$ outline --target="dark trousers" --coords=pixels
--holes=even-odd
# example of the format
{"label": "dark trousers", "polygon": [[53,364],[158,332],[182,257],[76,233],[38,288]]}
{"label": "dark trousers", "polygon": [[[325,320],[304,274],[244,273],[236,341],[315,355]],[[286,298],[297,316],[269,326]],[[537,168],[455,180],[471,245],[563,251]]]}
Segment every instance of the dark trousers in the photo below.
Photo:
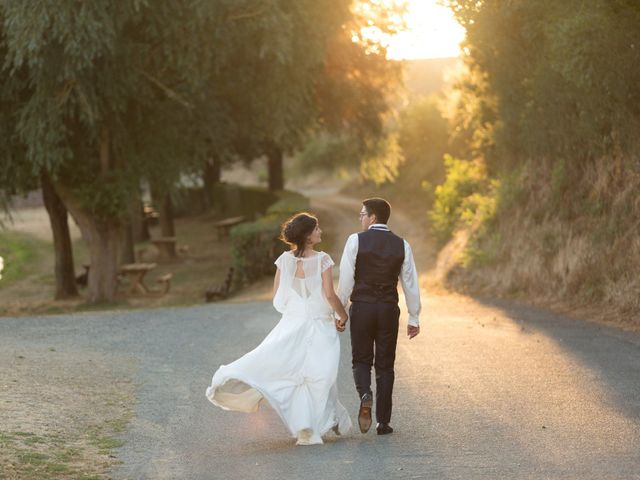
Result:
{"label": "dark trousers", "polygon": [[356,388],[360,396],[371,391],[371,367],[375,365],[376,381],[376,418],[378,423],[389,423],[391,417],[395,354],[397,341],[400,309],[397,304],[387,303],[368,303],[356,301],[352,303],[350,310],[350,326],[352,353],[352,367]]}

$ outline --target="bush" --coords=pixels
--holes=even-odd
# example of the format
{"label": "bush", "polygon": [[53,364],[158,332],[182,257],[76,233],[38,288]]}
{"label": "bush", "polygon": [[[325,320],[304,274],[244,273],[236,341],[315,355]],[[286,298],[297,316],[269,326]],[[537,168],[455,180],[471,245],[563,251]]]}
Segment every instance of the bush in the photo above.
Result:
{"label": "bush", "polygon": [[202,188],[194,187],[181,187],[172,192],[171,198],[173,203],[173,210],[175,217],[183,217],[200,214],[206,211],[206,204],[205,193]]}
{"label": "bush", "polygon": [[232,229],[231,234],[233,260],[235,271],[235,283],[239,285],[250,283],[257,280],[265,275],[272,274],[275,268],[273,262],[285,249],[285,244],[278,240],[281,222],[279,216],[268,216],[253,222],[240,225]]}
{"label": "bush", "polygon": [[[253,219],[258,215],[266,212],[267,208],[279,199],[279,195],[260,187],[249,187],[235,184],[219,183],[213,187],[211,195],[215,211],[222,216],[243,216]],[[203,213],[207,208],[207,201],[205,192],[202,187],[182,187],[173,193],[172,198],[174,202],[174,212],[177,217]]]}
{"label": "bush", "polygon": [[448,241],[457,225],[462,222],[470,225],[475,221],[477,214],[482,217],[479,221],[484,221],[492,216],[495,209],[495,192],[497,185],[489,182],[484,164],[478,161],[467,161],[454,158],[449,155],[445,155],[446,180],[436,188],[434,205],[429,214],[433,232],[437,240],[441,243]]}
{"label": "bush", "polygon": [[296,213],[309,210],[310,206],[310,203],[308,198],[296,192],[284,191],[279,196],[279,200],[272,204],[265,212],[269,215],[274,215],[288,217]]}
{"label": "bush", "polygon": [[300,194],[286,191],[278,194],[279,200],[268,208],[265,216],[253,222],[239,225],[231,229],[232,253],[234,266],[236,274],[235,281],[236,285],[240,285],[250,283],[259,279],[263,276],[273,274],[275,270],[274,262],[277,257],[288,248],[279,238],[281,224],[288,218],[295,213],[309,209],[309,199]]}

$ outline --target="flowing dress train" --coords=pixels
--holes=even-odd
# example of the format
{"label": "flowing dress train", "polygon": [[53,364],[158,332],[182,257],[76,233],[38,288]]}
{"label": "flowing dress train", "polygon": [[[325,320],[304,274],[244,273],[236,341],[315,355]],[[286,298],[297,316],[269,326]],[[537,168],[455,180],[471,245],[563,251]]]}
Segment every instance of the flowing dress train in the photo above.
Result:
{"label": "flowing dress train", "polygon": [[274,307],[283,314],[278,324],[256,348],[230,364],[221,366],[213,376],[211,384],[206,391],[207,398],[214,404],[224,409],[245,412],[256,412],[263,398],[277,412],[298,444],[323,444],[321,436],[332,429],[341,434],[351,429],[351,421],[347,411],[339,401],[336,383],[340,353],[340,343],[333,319],[331,308],[323,294],[321,273],[334,264],[330,256],[322,251],[309,258],[297,258],[290,252],[285,252],[275,262],[280,270],[280,285],[274,299]]}

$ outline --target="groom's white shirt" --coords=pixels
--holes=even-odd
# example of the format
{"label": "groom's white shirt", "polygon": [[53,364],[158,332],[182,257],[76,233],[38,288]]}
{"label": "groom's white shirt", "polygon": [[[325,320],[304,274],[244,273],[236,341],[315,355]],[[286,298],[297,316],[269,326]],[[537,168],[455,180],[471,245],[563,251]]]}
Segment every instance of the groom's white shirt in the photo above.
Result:
{"label": "groom's white shirt", "polygon": [[[421,310],[420,292],[417,272],[411,248],[408,242],[404,239],[404,260],[399,277],[404,293],[409,316],[408,323],[413,326],[419,326],[419,317]],[[355,265],[359,247],[358,234],[354,232],[347,240],[341,260],[340,265],[340,272],[338,289],[337,293],[340,300],[346,308],[355,283]],[[386,224],[372,224],[369,229],[390,231]]]}

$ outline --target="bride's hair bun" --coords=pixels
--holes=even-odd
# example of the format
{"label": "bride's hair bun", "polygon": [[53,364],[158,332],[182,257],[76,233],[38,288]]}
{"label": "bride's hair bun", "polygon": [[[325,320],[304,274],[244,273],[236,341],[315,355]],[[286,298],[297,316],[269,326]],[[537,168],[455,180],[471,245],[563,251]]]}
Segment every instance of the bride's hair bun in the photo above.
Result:
{"label": "bride's hair bun", "polygon": [[312,234],[318,223],[317,218],[309,213],[303,212],[295,215],[282,224],[280,240],[281,240],[291,246],[296,256],[301,255],[305,248],[308,237]]}

